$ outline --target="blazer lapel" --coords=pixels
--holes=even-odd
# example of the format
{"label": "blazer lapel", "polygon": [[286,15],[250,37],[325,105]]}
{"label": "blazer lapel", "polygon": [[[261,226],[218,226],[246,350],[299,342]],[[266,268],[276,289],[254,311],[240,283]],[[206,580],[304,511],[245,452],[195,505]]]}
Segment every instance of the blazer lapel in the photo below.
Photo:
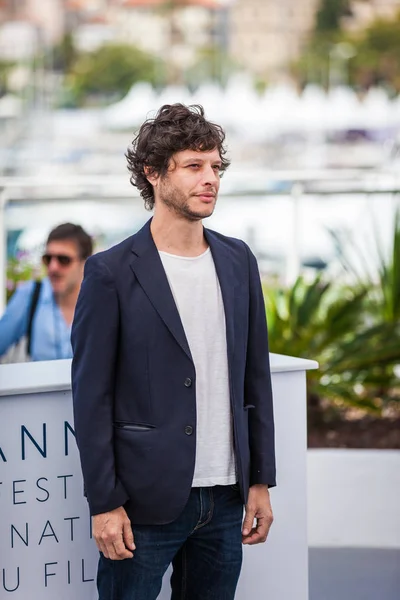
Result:
{"label": "blazer lapel", "polygon": [[150,226],[151,220],[134,236],[134,243],[132,250],[135,256],[131,262],[130,266],[145,293],[155,309],[169,330],[188,357],[192,360],[191,354],[185,333],[161,260],[150,231]]}
{"label": "blazer lapel", "polygon": [[211,230],[204,229],[205,236],[210,247],[220,285],[224,306],[226,327],[227,347],[229,360],[233,357],[234,349],[235,332],[234,325],[234,316],[235,295],[236,279],[233,267],[232,258],[227,248]]}

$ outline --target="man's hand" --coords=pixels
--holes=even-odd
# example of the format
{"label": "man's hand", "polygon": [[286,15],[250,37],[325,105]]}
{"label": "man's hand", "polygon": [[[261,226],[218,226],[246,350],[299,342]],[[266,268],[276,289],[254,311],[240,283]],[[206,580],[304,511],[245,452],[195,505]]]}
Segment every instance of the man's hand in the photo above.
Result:
{"label": "man's hand", "polygon": [[[273,515],[270,501],[268,485],[257,484],[250,487],[248,499],[245,509],[245,516],[242,529],[242,540],[243,544],[252,545],[265,542],[270,528],[273,521]],[[256,520],[256,526],[254,527],[254,520]]]}
{"label": "man's hand", "polygon": [[133,557],[133,551],[135,548],[134,539],[130,521],[124,508],[120,507],[109,512],[96,515],[92,517],[92,524],[93,534],[98,548],[103,554],[107,558],[114,560],[121,560]]}

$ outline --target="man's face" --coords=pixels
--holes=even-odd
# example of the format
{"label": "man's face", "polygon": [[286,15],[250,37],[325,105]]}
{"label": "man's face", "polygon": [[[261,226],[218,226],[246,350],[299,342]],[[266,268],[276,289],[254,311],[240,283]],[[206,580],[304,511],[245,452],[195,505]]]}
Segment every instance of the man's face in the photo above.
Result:
{"label": "man's face", "polygon": [[80,286],[83,277],[84,261],[80,257],[77,244],[72,240],[60,240],[58,241],[53,241],[47,244],[44,256],[44,262],[46,266],[48,276],[55,294],[61,296],[65,296],[75,291]]}
{"label": "man's face", "polygon": [[201,151],[185,150],[174,154],[171,160],[167,174],[163,176],[158,176],[153,182],[156,200],[170,208],[176,215],[190,221],[196,221],[211,216],[214,210],[220,183],[221,158],[218,149],[210,151]]}

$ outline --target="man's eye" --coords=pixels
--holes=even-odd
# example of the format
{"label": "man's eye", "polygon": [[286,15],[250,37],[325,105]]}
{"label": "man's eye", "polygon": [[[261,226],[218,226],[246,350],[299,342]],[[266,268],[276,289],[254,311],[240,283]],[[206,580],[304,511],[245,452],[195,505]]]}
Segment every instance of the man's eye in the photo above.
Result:
{"label": "man's eye", "polygon": [[219,172],[221,168],[220,165],[214,165],[213,168],[214,170]]}

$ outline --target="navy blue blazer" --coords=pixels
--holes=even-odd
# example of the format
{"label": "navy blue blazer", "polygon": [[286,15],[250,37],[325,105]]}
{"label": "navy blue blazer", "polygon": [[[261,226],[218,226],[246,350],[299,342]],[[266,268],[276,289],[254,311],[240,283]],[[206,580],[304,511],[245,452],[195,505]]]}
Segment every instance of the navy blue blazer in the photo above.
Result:
{"label": "navy blue blazer", "polygon": [[[102,513],[124,505],[133,524],[159,524],[171,522],[178,517],[187,502],[194,473],[196,442],[196,372],[182,324],[156,247],[151,234],[149,221],[140,231],[118,245],[87,259],[84,278],[76,308],[72,331],[73,360],[72,378],[75,430],[89,506],[92,514]],[[225,310],[230,390],[238,480],[242,498],[246,502],[249,485],[260,483],[275,486],[274,431],[272,397],[265,309],[256,259],[244,242],[205,229],[204,233],[211,250],[220,284]]]}

